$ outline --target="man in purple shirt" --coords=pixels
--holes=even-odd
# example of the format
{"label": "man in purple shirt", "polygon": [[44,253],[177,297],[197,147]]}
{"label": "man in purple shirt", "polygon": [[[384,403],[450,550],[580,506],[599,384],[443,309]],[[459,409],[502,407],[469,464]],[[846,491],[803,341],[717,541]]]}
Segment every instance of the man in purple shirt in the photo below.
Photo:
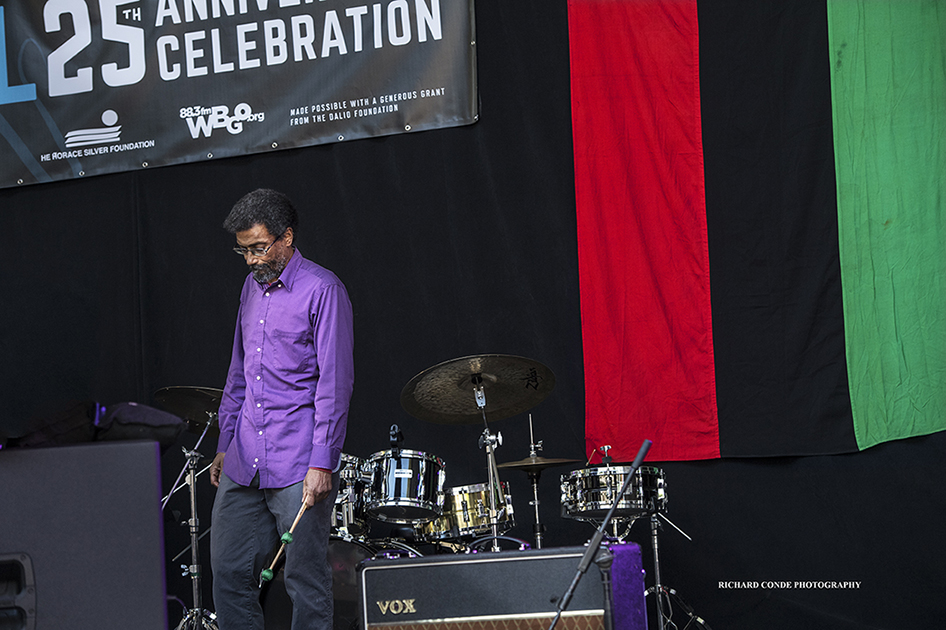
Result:
{"label": "man in purple shirt", "polygon": [[298,216],[289,198],[275,191],[262,189],[249,193],[237,202],[223,226],[237,237],[235,251],[244,257],[250,271],[242,290],[231,361],[219,413],[220,434],[216,456],[211,467],[211,482],[218,487],[212,513],[211,548],[214,602],[220,630],[262,630],[264,626],[258,588],[260,576],[284,532],[288,532],[303,502],[309,506],[293,533],[292,542],[286,548],[285,585],[293,604],[292,630],[331,630],[333,623],[332,573],[327,558],[333,504],[339,485],[340,456],[346,432],[348,408],[354,382],[352,309],[345,286],[332,272],[304,258],[293,245]]}

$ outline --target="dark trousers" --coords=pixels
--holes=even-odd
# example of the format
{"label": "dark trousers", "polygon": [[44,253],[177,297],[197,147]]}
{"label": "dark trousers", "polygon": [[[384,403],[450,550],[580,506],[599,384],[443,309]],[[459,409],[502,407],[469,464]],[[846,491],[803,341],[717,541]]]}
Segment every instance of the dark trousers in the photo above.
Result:
{"label": "dark trousers", "polygon": [[[273,552],[279,545],[281,535],[289,530],[302,505],[302,482],[280,489],[258,489],[258,478],[248,487],[241,486],[222,473],[213,506],[210,548],[213,577],[213,599],[220,630],[264,630],[264,617],[259,599],[261,571],[269,566]],[[291,543],[286,546],[284,575],[287,592],[293,603],[292,630],[333,630],[332,573],[327,554],[331,528],[332,509],[339,484],[339,476],[337,472],[333,477],[333,491],[328,497],[305,512],[294,530]]]}

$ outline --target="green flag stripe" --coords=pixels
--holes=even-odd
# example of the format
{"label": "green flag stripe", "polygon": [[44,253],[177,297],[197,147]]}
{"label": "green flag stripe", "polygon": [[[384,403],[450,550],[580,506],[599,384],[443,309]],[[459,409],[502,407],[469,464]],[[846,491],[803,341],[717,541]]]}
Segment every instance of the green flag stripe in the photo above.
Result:
{"label": "green flag stripe", "polygon": [[828,0],[829,40],[846,350],[856,439],[860,450],[890,440],[946,430],[946,178],[946,7],[941,0]]}

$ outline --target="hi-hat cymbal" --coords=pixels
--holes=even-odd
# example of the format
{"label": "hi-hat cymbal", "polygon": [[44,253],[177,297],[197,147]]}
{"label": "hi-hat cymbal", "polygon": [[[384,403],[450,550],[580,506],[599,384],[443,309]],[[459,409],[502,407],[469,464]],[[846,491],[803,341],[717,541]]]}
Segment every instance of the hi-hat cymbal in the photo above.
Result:
{"label": "hi-hat cymbal", "polygon": [[522,470],[526,472],[538,472],[549,467],[580,462],[582,460],[559,458],[528,457],[521,460],[499,464],[496,466],[499,468],[505,468]]}
{"label": "hi-hat cymbal", "polygon": [[[219,389],[203,387],[173,386],[160,389],[154,394],[155,403],[161,408],[187,421],[187,427],[190,431],[200,433],[208,422],[218,411],[223,392]],[[211,431],[219,431],[216,423],[211,427]]]}
{"label": "hi-hat cymbal", "polygon": [[441,424],[471,424],[481,422],[484,415],[477,403],[474,387],[482,383],[485,400],[485,412],[488,420],[497,420],[511,417],[532,408],[546,398],[555,386],[555,376],[547,367],[537,361],[512,355],[490,354],[464,357],[444,362],[422,372],[409,381],[401,392],[401,404],[408,413],[419,419]]}

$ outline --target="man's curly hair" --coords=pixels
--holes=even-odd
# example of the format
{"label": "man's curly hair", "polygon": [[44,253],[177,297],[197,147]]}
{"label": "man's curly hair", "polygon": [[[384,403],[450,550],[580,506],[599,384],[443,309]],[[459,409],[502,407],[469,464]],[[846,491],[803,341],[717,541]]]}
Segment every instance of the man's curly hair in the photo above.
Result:
{"label": "man's curly hair", "polygon": [[290,199],[282,193],[269,189],[257,189],[243,196],[233,207],[223,224],[224,229],[233,234],[250,229],[255,225],[262,223],[273,237],[278,237],[285,233],[289,227],[295,231],[298,221],[297,212]]}

